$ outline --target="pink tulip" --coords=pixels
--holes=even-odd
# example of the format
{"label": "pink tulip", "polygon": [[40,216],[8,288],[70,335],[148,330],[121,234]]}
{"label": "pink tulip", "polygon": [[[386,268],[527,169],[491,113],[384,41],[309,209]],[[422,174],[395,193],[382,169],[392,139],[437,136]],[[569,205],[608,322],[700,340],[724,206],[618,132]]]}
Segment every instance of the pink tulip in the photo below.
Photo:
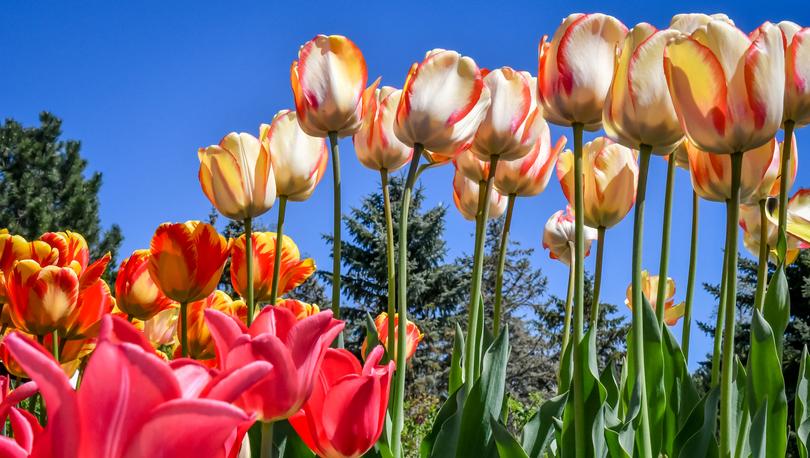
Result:
{"label": "pink tulip", "polygon": [[22,401],[36,394],[38,390],[36,382],[28,382],[19,386],[14,391],[9,391],[10,381],[8,376],[0,377],[0,423],[5,423],[9,419],[14,438],[0,436],[0,456],[8,457],[27,456],[26,450],[30,450],[35,436],[41,433],[42,429],[37,420],[31,413],[16,406]]}
{"label": "pink tulip", "polygon": [[309,396],[326,350],[343,328],[344,322],[333,319],[331,311],[324,311],[299,321],[289,309],[278,307],[266,307],[256,318],[248,330],[240,321],[215,310],[205,310],[206,319],[215,341],[220,365],[225,370],[235,369],[255,361],[265,361],[273,364],[273,370],[251,389],[246,391],[235,403],[247,412],[256,414],[261,421],[269,422],[287,418],[299,410]]}

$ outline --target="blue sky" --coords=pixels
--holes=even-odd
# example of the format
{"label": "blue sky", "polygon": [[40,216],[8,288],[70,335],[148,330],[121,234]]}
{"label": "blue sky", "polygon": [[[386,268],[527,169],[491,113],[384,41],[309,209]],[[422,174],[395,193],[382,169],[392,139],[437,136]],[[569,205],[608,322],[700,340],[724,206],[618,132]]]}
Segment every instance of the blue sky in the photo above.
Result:
{"label": "blue sky", "polygon": [[[664,28],[677,12],[725,12],[746,32],[766,21],[790,20],[810,25],[810,10],[802,1],[760,3],[740,0],[703,2],[510,2],[377,2],[363,6],[358,2],[131,2],[8,2],[0,16],[0,118],[12,117],[28,125],[36,123],[38,112],[48,109],[64,119],[65,138],[81,139],[90,170],[103,172],[101,219],[104,225],[120,224],[126,237],[121,255],[146,245],[160,222],[205,218],[211,207],[198,186],[196,148],[215,143],[230,130],[257,133],[260,122],[269,122],[278,110],[293,107],[288,71],[300,45],[318,33],[346,35],[356,42],[367,59],[370,81],[381,75],[383,84],[401,87],[410,64],[421,59],[427,50],[441,46],[473,57],[481,67],[493,68],[505,65],[537,73],[536,51],[541,35],[552,34],[563,17],[574,12],[602,12],[614,15],[629,26],[645,21]],[[548,276],[550,294],[565,295],[568,268],[548,258],[540,245],[543,223],[566,202],[555,179],[541,196],[517,201],[511,238],[537,249],[534,260]],[[289,204],[286,231],[322,267],[332,264],[320,235],[331,228],[331,173],[327,174],[309,202]],[[670,273],[677,283],[676,300],[684,300],[688,262],[691,190],[687,172],[677,170]],[[621,305],[630,276],[631,216],[607,233],[603,299]],[[451,166],[423,174],[429,204],[449,203],[447,237],[452,257],[471,251],[473,227],[452,207]],[[720,204],[702,202],[697,280],[715,283],[719,280],[725,211]],[[645,235],[644,266],[654,272],[658,269],[665,162],[657,157],[652,161]],[[378,186],[378,174],[362,167],[355,158],[350,139],[341,141],[344,179],[344,211]],[[712,300],[700,289],[695,299],[695,318],[704,321],[712,316]],[[712,345],[702,333],[693,329],[692,367]],[[799,167],[798,187],[810,185],[810,169]],[[277,216],[274,209],[261,219],[271,225]],[[798,145],[810,140],[810,133],[799,131]],[[553,137],[570,132],[552,125]],[[586,266],[591,271],[593,255]]]}

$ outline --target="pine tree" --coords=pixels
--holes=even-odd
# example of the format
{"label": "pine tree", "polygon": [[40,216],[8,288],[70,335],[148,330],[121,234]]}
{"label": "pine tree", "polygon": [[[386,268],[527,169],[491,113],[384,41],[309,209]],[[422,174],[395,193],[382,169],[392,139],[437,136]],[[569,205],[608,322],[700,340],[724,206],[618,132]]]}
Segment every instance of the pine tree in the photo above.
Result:
{"label": "pine tree", "polygon": [[102,231],[98,214],[99,204],[98,193],[102,184],[101,172],[94,172],[88,177],[83,176],[88,162],[80,156],[80,141],[61,139],[61,120],[50,113],[44,112],[39,115],[40,126],[34,127],[25,127],[12,119],[7,119],[0,127],[0,227],[30,239],[38,238],[44,232],[69,230],[81,233],[86,239],[91,250],[91,259],[95,259],[109,251],[113,257],[104,279],[112,283],[117,265],[116,256],[123,238],[120,226],[112,225],[108,231]]}

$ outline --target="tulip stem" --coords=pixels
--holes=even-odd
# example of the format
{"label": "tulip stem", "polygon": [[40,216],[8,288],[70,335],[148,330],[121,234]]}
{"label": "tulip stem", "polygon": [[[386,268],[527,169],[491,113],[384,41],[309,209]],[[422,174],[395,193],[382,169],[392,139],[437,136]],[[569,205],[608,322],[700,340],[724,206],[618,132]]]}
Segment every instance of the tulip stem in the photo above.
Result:
{"label": "tulip stem", "polygon": [[[400,206],[398,257],[399,264],[398,269],[399,274],[398,291],[398,318],[400,323],[407,323],[407,277],[408,255],[408,240],[407,236],[408,218],[411,195],[416,179],[416,175],[423,148],[422,144],[415,144],[413,154],[409,168]],[[396,367],[392,409],[391,449],[393,456],[398,458],[403,456],[401,436],[404,425],[404,405],[406,357],[396,358]],[[399,355],[406,355],[406,326],[397,326],[397,349]],[[389,317],[389,321],[393,318]]]}
{"label": "tulip stem", "polygon": [[274,422],[261,422],[261,451],[260,458],[274,458],[273,434],[274,435]]}
{"label": "tulip stem", "polygon": [[393,337],[396,331],[394,322],[396,301],[396,274],[394,244],[394,237],[389,185],[388,180],[388,171],[385,167],[380,170],[381,184],[384,203],[384,213],[386,228],[387,279],[388,283],[387,311],[388,317],[387,323],[388,337],[388,346],[387,350],[389,359],[393,359],[396,349],[395,344],[396,340]]}
{"label": "tulip stem", "polygon": [[60,361],[60,341],[58,331],[52,331],[52,352],[55,360],[58,362]]}
{"label": "tulip stem", "polygon": [[566,299],[564,307],[563,335],[560,353],[560,364],[558,368],[558,390],[557,395],[568,389],[563,390],[563,385],[561,377],[562,367],[568,361],[562,361],[570,339],[571,316],[574,285],[574,274],[575,254],[574,243],[568,240],[569,256],[569,262],[568,283]]}
{"label": "tulip stem", "polygon": [[728,263],[727,294],[722,358],[721,411],[720,450],[720,456],[728,456],[732,447],[732,425],[734,414],[734,406],[732,406],[734,342],[736,307],[737,279],[737,249],[740,189],[743,152],[737,152],[731,155],[732,170],[731,191],[731,198],[727,203],[727,235],[729,252]]}
{"label": "tulip stem", "polygon": [[726,305],[726,293],[728,273],[728,259],[730,251],[728,240],[726,240],[725,244],[723,262],[718,303],[718,308],[716,318],[714,336],[712,359],[711,380],[711,387],[719,386],[720,380],[720,355],[722,346],[723,326],[723,319],[725,315]]}
{"label": "tulip stem", "polygon": [[[187,302],[180,302],[180,314],[181,336],[181,351],[182,357],[187,357],[189,352],[188,343]],[[248,322],[252,321],[252,315],[251,311],[252,307],[248,306]],[[252,285],[251,279],[249,279],[247,284]],[[249,290],[251,289],[249,285]]]}
{"label": "tulip stem", "polygon": [[286,196],[279,196],[279,206],[276,231],[276,242],[274,256],[273,274],[271,287],[270,302],[271,305],[275,305],[278,294],[279,279],[283,242],[283,228],[286,210],[287,198]]}
{"label": "tulip stem", "polygon": [[[574,266],[575,280],[573,312],[573,377],[574,428],[576,444],[588,444],[586,429],[583,368],[580,343],[583,336],[584,310],[584,217],[583,150],[583,125],[579,123],[573,123],[574,151],[575,237],[575,261]],[[576,447],[576,457],[585,456],[588,447]]]}
{"label": "tulip stem", "polygon": [[[250,326],[253,321],[255,311],[253,278],[254,274],[253,269],[253,257],[252,222],[252,218],[249,217],[244,219],[245,239],[245,255],[247,283],[246,299],[247,311],[247,325]],[[181,308],[182,321],[186,321],[186,316],[185,309]],[[182,337],[186,338],[185,330]],[[186,350],[185,345],[183,345],[184,353]]]}
{"label": "tulip stem", "polygon": [[690,338],[691,328],[692,308],[694,295],[697,258],[697,244],[699,211],[699,196],[693,190],[692,203],[691,240],[690,243],[690,256],[687,287],[685,303],[685,314],[683,323],[681,344],[685,360],[688,365],[689,357]]}
{"label": "tulip stem", "polygon": [[[780,159],[780,185],[778,215],[778,240],[777,245],[780,258],[785,255],[783,248],[786,249],[787,243],[786,225],[787,217],[787,191],[788,177],[791,173],[790,168],[790,163],[795,122],[787,119],[784,123],[784,138],[782,152]],[[779,260],[784,262],[784,259]]]}
{"label": "tulip stem", "polygon": [[496,277],[495,294],[493,314],[493,333],[495,337],[499,336],[501,317],[503,278],[508,245],[509,233],[511,227],[511,223],[516,196],[515,194],[509,194],[508,197],[506,213],[502,229]]}
{"label": "tulip stem", "polygon": [[638,304],[632,308],[632,319],[633,343],[632,354],[634,366],[636,370],[635,383],[639,386],[640,404],[640,441],[641,445],[640,456],[653,457],[650,430],[645,369],[643,323],[644,310],[641,285],[643,232],[647,180],[650,158],[652,147],[643,143],[639,148],[640,153],[639,172],[636,201],[634,213],[634,230],[632,260],[632,304]]}
{"label": "tulip stem", "polygon": [[596,229],[598,234],[597,241],[596,264],[595,268],[593,294],[590,315],[590,324],[589,328],[595,333],[598,325],[600,302],[600,296],[602,280],[602,274],[605,238],[606,233],[606,229],[603,225]]}
{"label": "tulip stem", "polygon": [[659,278],[656,299],[656,315],[660,329],[663,329],[664,323],[665,307],[668,285],[668,268],[670,249],[670,243],[671,223],[675,165],[674,154],[670,154],[667,163],[667,172],[665,188],[665,196],[663,222],[660,257],[659,272]]}
{"label": "tulip stem", "polygon": [[[340,160],[338,141],[338,135],[336,131],[329,131],[328,135],[330,142],[332,159],[333,181],[333,195],[334,199],[333,208],[333,261],[332,284],[332,302],[331,306],[334,318],[339,319],[340,315],[341,271],[341,194],[341,183]],[[342,349],[344,345],[343,338],[343,333],[342,330],[337,339],[337,347]]]}
{"label": "tulip stem", "polygon": [[769,223],[766,211],[766,199],[762,199],[758,202],[760,215],[760,226],[758,262],[757,279],[755,294],[754,306],[757,310],[762,311],[764,304],[764,298],[765,286],[767,282],[768,254],[769,250],[768,241],[768,227]]}

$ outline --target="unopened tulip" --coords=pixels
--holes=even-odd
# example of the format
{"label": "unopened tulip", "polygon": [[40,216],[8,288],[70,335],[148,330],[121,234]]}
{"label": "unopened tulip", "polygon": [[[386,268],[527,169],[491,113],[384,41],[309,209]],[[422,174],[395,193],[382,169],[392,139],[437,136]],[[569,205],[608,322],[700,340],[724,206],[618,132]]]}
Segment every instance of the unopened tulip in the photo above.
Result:
{"label": "unopened tulip", "polygon": [[373,447],[383,431],[394,364],[390,362],[386,365],[379,365],[384,349],[378,345],[371,353],[363,367],[349,351],[342,349],[328,349],[326,353],[311,396],[298,414],[290,418],[290,423],[308,447],[322,457],[335,458],[353,458],[360,457]]}
{"label": "unopened tulip", "polygon": [[[478,182],[469,179],[457,169],[453,181],[453,202],[466,220],[475,220],[477,216],[480,192],[480,186]],[[493,191],[489,197],[489,208],[488,219],[494,219],[500,217],[505,210],[507,202],[507,198],[497,192]]]}
{"label": "unopened tulip", "polygon": [[324,174],[328,159],[328,152],[326,144],[323,138],[313,137],[304,132],[296,119],[296,113],[288,110],[281,110],[275,116],[271,124],[261,124],[260,129],[260,142],[269,153],[276,189],[277,195],[292,201],[304,201],[311,196]]}
{"label": "unopened tulip", "polygon": [[172,304],[167,308],[160,311],[150,318],[143,322],[143,334],[155,348],[167,345],[171,345],[175,342],[179,308],[176,304]]}
{"label": "unopened tulip", "polygon": [[616,18],[602,14],[582,14],[578,13],[567,16],[556,31],[550,43],[544,36],[538,50],[539,58],[537,97],[544,110],[544,117],[552,123],[565,126],[570,126],[576,123],[582,124],[586,130],[597,130],[601,127],[603,107],[611,82],[616,60],[616,51],[627,32],[627,28]]}
{"label": "unopened tulip", "polygon": [[200,163],[199,178],[203,191],[215,208],[225,216],[234,220],[242,220],[262,215],[272,207],[276,197],[276,187],[269,153],[255,137],[247,133],[230,132],[218,144],[199,149],[198,154]]}
{"label": "unopened tulip", "polygon": [[181,303],[187,303],[205,298],[213,292],[220,279],[226,261],[230,252],[230,241],[221,236],[212,225],[198,221],[188,221],[184,223],[164,223],[159,226],[151,240],[148,270],[152,279],[167,297]]}
{"label": "unopened tulip", "polygon": [[667,154],[676,147],[684,135],[671,100],[662,63],[665,48],[668,41],[681,33],[675,30],[659,30],[647,23],[641,23],[631,29],[624,40],[614,76],[604,104],[604,127],[609,137],[627,147],[638,148],[643,144],[652,147],[653,151],[662,154]]}
{"label": "unopened tulip", "polygon": [[[211,332],[205,320],[205,310],[216,310],[244,322],[247,311],[245,303],[240,300],[235,301],[223,291],[215,290],[206,298],[188,304],[188,347],[187,356],[197,360],[212,360],[216,355],[215,347]],[[177,335],[182,334],[178,324]]]}
{"label": "unopened tulip", "polygon": [[[634,204],[638,177],[638,168],[633,150],[602,137],[585,144],[583,152],[584,220],[586,225],[595,228],[603,227],[608,228],[614,226],[626,216]],[[574,154],[569,150],[560,155],[557,164],[557,174],[564,193],[570,204],[574,204]]]}
{"label": "unopened tulip", "polygon": [[490,92],[484,83],[480,69],[472,59],[450,50],[437,49],[427,53],[425,58],[420,64],[413,64],[409,72],[397,109],[394,126],[394,133],[401,142],[410,147],[418,144],[430,151],[459,153],[464,146],[469,146],[480,124],[486,116],[490,101]]}
{"label": "unopened tulip", "polygon": [[[418,345],[422,340],[424,336],[417,326],[412,321],[408,320],[406,326],[406,359],[410,360],[414,355]],[[389,348],[388,323],[389,317],[386,312],[381,312],[374,320],[375,327],[379,343],[385,348]],[[389,359],[396,361],[397,356],[396,352],[397,348],[399,319],[397,314],[394,317],[394,327],[395,331],[394,340],[394,355]],[[361,353],[366,359],[368,356],[368,336],[363,342],[361,348]]]}
{"label": "unopened tulip", "polygon": [[784,21],[777,24],[785,36],[787,47],[785,51],[785,62],[786,78],[784,106],[784,120],[794,122],[797,127],[806,125],[810,123],[810,79],[810,38],[810,28],[806,27],[802,28],[795,24],[788,21]]}
{"label": "unopened tulip", "polygon": [[529,73],[516,71],[509,67],[503,67],[486,73],[483,80],[490,92],[491,102],[485,117],[479,126],[472,143],[471,150],[480,160],[489,161],[493,156],[506,161],[518,159],[528,154],[534,145],[545,123],[541,109],[535,105],[533,87],[535,82]]}
{"label": "unopened tulip", "polygon": [[374,86],[367,89],[363,96],[369,100],[364,104],[365,110],[361,127],[354,135],[353,140],[355,151],[360,162],[365,166],[373,170],[385,170],[390,173],[397,170],[410,161],[414,150],[400,141],[396,136],[393,131],[397,108],[403,91],[387,86],[378,89]]}
{"label": "unopened tulip", "polygon": [[[252,236],[254,297],[256,301],[270,301],[273,270],[275,261],[276,241],[276,232],[254,232]],[[278,288],[278,295],[284,295],[302,283],[315,272],[316,268],[313,258],[301,259],[299,249],[292,239],[285,235],[282,239],[281,261]],[[246,239],[244,234],[234,241],[230,270],[231,282],[237,294],[244,297],[247,289],[246,261],[245,244]]]}
{"label": "unopened tulip", "polygon": [[126,259],[121,264],[117,274],[115,286],[115,295],[118,308],[127,315],[138,320],[147,321],[161,311],[174,306],[174,302],[165,296],[152,279],[148,270],[150,250],[136,250]]}
{"label": "unopened tulip", "polygon": [[555,168],[555,165],[559,154],[565,146],[567,140],[565,136],[561,136],[552,148],[550,134],[547,123],[543,122],[544,126],[534,146],[528,155],[516,160],[500,162],[495,175],[494,186],[496,191],[503,195],[532,196],[539,194],[544,191]]}
{"label": "unopened tulip", "polygon": [[[575,239],[575,224],[574,217],[569,208],[564,211],[560,210],[553,214],[547,221],[544,228],[542,244],[545,249],[549,250],[549,255],[551,259],[556,259],[565,264],[570,266],[573,255],[572,251]],[[585,225],[583,234],[585,251],[585,257],[589,255],[591,245],[593,241],[597,239],[597,230],[591,227]]]}
{"label": "unopened tulip", "polygon": [[751,38],[722,19],[712,19],[689,35],[682,35],[670,41],[664,53],[664,67],[675,110],[688,138],[702,150],[713,153],[728,154],[750,150],[761,146],[771,140],[782,123],[785,91],[785,56],[782,33],[778,27],[766,22]]}
{"label": "unopened tulip", "polygon": [[301,301],[293,299],[284,299],[275,304],[276,307],[286,308],[294,314],[297,320],[301,320],[310,316],[320,313],[320,309],[317,305],[305,303]]}
{"label": "unopened tulip", "polygon": [[[685,308],[684,302],[674,306],[675,282],[671,278],[667,278],[665,297],[664,312],[664,320],[667,325],[674,326],[680,318],[684,316]],[[645,297],[654,311],[657,307],[656,300],[656,291],[658,290],[659,276],[650,276],[646,270],[642,272],[642,292],[644,299]],[[627,288],[625,304],[632,310],[633,309],[632,298],[632,284]]]}
{"label": "unopened tulip", "polygon": [[302,128],[307,134],[318,137],[326,137],[331,131],[342,137],[352,135],[360,128],[362,109],[362,94],[367,82],[367,72],[365,60],[359,48],[348,38],[338,35],[319,35],[302,45],[298,53],[298,60],[292,63],[290,76],[298,120]]}

